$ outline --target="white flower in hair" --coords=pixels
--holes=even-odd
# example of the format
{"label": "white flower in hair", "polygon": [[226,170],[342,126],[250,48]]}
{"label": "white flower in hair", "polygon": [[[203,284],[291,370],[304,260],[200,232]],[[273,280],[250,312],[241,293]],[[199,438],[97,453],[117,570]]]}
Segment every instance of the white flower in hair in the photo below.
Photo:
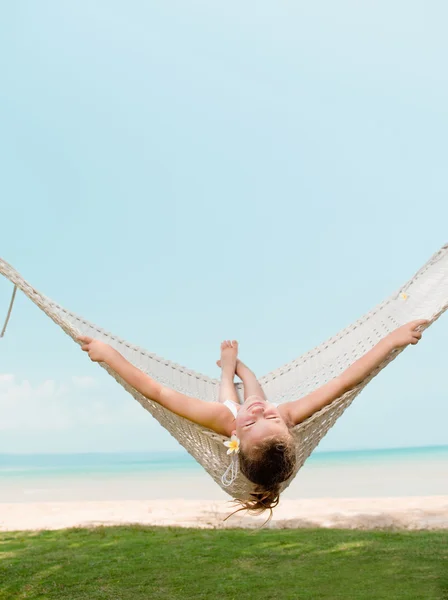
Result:
{"label": "white flower in hair", "polygon": [[224,442],[224,445],[228,448],[227,453],[228,456],[232,453],[238,454],[239,450],[240,442],[238,437],[234,434],[233,433],[229,441]]}

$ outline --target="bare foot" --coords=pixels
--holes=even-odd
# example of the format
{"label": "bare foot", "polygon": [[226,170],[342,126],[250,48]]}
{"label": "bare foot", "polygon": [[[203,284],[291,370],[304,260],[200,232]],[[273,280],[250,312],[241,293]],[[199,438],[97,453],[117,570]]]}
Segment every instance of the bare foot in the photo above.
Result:
{"label": "bare foot", "polygon": [[217,362],[218,366],[224,370],[229,371],[233,371],[234,374],[236,370],[237,361],[238,349],[238,343],[236,340],[230,341],[231,340],[226,340],[221,343],[221,359]]}

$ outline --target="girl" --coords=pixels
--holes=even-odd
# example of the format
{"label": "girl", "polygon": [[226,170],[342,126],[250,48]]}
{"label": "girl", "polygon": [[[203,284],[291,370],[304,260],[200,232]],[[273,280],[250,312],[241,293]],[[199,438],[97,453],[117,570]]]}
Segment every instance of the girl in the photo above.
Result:
{"label": "girl", "polygon": [[[296,459],[295,442],[291,432],[292,428],[338,398],[361,382],[395,350],[418,342],[422,335],[421,329],[428,324],[428,320],[416,320],[397,329],[384,338],[372,349],[340,375],[303,398],[277,406],[268,402],[261,387],[254,374],[238,357],[238,345],[236,341],[224,341],[221,345],[221,358],[217,363],[221,370],[221,382],[218,402],[211,403],[187,396],[162,385],[129,363],[120,353],[101,341],[82,335],[78,339],[82,344],[82,350],[87,352],[92,361],[105,363],[115,371],[130,385],[143,395],[186,419],[226,436],[232,436],[232,442],[226,442],[230,451],[238,452],[239,467],[244,475],[256,486],[251,501],[239,501],[245,509],[260,512],[278,505],[280,485],[294,473]],[[235,373],[242,380],[244,387],[244,403],[240,406],[234,384]]]}

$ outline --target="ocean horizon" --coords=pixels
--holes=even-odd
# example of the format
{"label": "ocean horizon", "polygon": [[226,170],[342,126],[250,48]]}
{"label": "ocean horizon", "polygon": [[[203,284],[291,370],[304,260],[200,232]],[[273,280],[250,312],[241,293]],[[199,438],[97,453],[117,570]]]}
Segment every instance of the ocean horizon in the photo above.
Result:
{"label": "ocean horizon", "polygon": [[[70,453],[0,453],[0,479],[19,477],[57,476],[99,474],[106,475],[134,473],[202,470],[196,460],[183,449],[170,451],[138,452],[92,452]],[[341,465],[357,465],[371,463],[417,460],[448,460],[448,445],[437,445],[433,446],[325,451],[316,451],[307,459],[306,464],[310,466]]]}
{"label": "ocean horizon", "polygon": [[[12,454],[0,453],[0,502],[32,502],[110,500],[143,500],[180,498],[189,499],[222,500],[228,497],[196,461],[184,450],[161,452],[110,452]],[[448,495],[448,446],[415,447],[332,451],[314,451],[283,495],[290,498],[416,496]]]}

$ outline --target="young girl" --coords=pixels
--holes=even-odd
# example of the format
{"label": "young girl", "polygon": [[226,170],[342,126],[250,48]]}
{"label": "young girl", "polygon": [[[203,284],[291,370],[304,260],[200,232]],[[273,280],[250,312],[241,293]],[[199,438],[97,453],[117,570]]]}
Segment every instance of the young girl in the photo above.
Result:
{"label": "young girl", "polygon": [[[360,383],[395,350],[418,342],[422,335],[421,330],[429,322],[425,320],[416,320],[397,329],[385,337],[372,349],[340,375],[315,391],[300,399],[277,406],[268,402],[260,385],[252,371],[238,359],[238,345],[236,341],[224,341],[221,345],[221,357],[217,364],[221,369],[221,383],[219,393],[219,402],[208,402],[185,395],[162,385],[132,365],[118,352],[103,342],[84,336],[77,338],[82,344],[82,350],[87,352],[92,361],[105,363],[115,371],[130,385],[143,395],[186,419],[233,439],[234,443],[228,445],[238,453],[239,467],[244,475],[256,486],[251,501],[240,501],[244,508],[261,512],[278,505],[280,484],[285,481],[293,474],[296,460],[295,442],[291,431],[294,426],[300,423]],[[234,384],[235,373],[242,380],[244,388],[244,403],[240,406]]]}

